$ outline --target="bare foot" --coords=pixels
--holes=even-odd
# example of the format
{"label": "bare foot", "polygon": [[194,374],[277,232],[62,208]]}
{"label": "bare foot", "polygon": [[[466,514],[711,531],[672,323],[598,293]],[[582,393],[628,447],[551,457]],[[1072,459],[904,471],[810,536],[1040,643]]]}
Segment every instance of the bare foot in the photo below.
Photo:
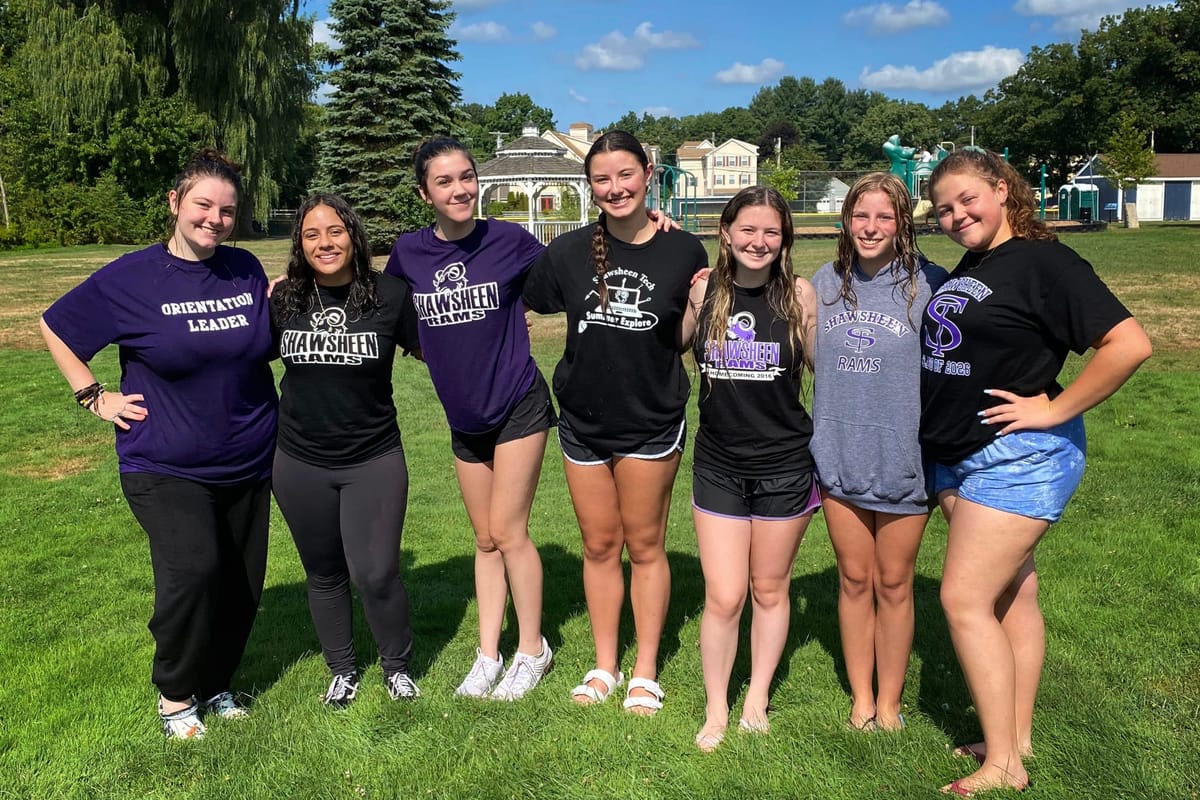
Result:
{"label": "bare foot", "polygon": [[706,720],[705,724],[696,735],[695,740],[696,745],[701,751],[706,753],[713,752],[723,741],[728,722],[722,723]]}
{"label": "bare foot", "polygon": [[875,718],[875,724],[878,730],[889,732],[895,732],[903,730],[906,726],[906,722],[902,714],[897,714],[890,716],[886,716],[883,714],[878,714]]}
{"label": "bare foot", "polygon": [[764,734],[769,732],[770,726],[766,708],[752,707],[748,705],[744,705],[741,717],[739,721],[738,729],[749,732]]}
{"label": "bare foot", "polygon": [[1001,789],[1014,789],[1020,792],[1029,787],[1028,775],[1022,767],[1018,772],[1009,771],[993,766],[984,766],[972,774],[942,787],[940,793],[972,798],[978,793]]}
{"label": "bare foot", "polygon": [[[973,759],[981,766],[985,763],[987,750],[985,742],[977,742],[969,744],[961,745],[953,750],[954,755],[960,757]],[[1020,751],[1020,755],[1022,759],[1034,758],[1034,754],[1031,747],[1023,747]]]}

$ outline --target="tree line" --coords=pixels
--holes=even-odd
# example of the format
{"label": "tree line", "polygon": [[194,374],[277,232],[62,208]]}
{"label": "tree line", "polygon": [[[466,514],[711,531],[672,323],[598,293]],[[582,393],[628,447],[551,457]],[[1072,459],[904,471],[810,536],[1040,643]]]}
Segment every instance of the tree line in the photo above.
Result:
{"label": "tree line", "polygon": [[[270,207],[293,206],[312,189],[342,192],[360,209],[380,247],[398,233],[429,221],[409,176],[412,150],[423,137],[448,132],[460,137],[482,161],[493,155],[497,136],[510,141],[529,122],[543,130],[555,126],[554,113],[522,93],[503,94],[493,104],[463,103],[453,64],[460,59],[448,31],[453,16],[448,0],[333,0],[330,9],[335,47],[312,44],[312,19],[300,13],[298,0],[163,0],[0,0],[0,200],[4,201],[0,246],[145,241],[161,234],[168,222],[163,196],[181,162],[200,145],[215,144],[245,165],[244,233],[267,226]],[[757,92],[747,106],[679,117],[630,113],[597,128],[624,128],[670,155],[686,140],[737,138],[757,144],[764,160],[790,170],[861,170],[885,166],[880,144],[894,133],[906,144],[970,143],[1009,152],[1012,162],[1033,176],[1044,163],[1054,184],[1065,182],[1079,160],[1116,142],[1126,148],[1151,137],[1158,152],[1200,152],[1200,0],[1180,0],[1108,17],[1074,43],[1033,47],[1021,69],[981,96],[969,95],[934,108],[847,86],[837,79],[787,76]]]}

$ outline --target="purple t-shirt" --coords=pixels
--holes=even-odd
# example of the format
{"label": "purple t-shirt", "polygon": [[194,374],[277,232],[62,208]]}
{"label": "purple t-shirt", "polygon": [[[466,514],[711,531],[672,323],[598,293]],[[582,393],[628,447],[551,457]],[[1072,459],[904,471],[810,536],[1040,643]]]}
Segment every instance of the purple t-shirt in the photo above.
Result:
{"label": "purple t-shirt", "polygon": [[422,353],[451,428],[462,433],[482,433],[498,428],[532,387],[537,367],[532,357],[521,296],[527,271],[544,248],[533,236],[517,224],[490,219],[477,221],[472,233],[457,241],[444,241],[436,237],[432,226],[401,236],[394,245],[384,271],[404,279],[412,289]]}
{"label": "purple t-shirt", "polygon": [[277,396],[268,362],[273,352],[265,274],[259,261],[247,251],[221,246],[208,261],[198,262],[176,258],[160,243],[122,256],[99,270],[52,305],[43,316],[49,328],[85,363],[110,343],[119,345],[122,393],[142,393],[148,414],[143,422],[130,422],[130,431],[116,429],[116,446],[121,472],[147,472],[224,485],[269,477],[276,432]]}

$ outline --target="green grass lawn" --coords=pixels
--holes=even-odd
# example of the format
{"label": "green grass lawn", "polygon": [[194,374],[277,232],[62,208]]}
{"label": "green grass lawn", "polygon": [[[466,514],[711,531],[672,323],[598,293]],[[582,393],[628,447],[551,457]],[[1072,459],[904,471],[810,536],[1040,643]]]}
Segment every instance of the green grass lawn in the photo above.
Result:
{"label": "green grass lawn", "polygon": [[[661,653],[666,708],[653,720],[628,716],[613,702],[587,710],[570,704],[568,693],[593,662],[582,589],[580,543],[555,444],[548,453],[531,526],[545,565],[545,632],[556,652],[556,668],[527,700],[513,705],[465,701],[451,694],[473,659],[476,641],[471,532],[454,483],[447,428],[423,364],[403,359],[395,369],[396,398],[413,483],[401,558],[412,601],[416,677],[425,696],[410,705],[388,702],[366,624],[358,623],[359,658],[368,668],[359,702],[343,713],[329,712],[318,702],[328,680],[308,615],[302,570],[282,518],[273,515],[268,577],[258,621],[236,684],[254,697],[249,720],[213,723],[203,743],[165,742],[159,734],[150,679],[152,582],[145,539],[120,496],[111,430],[77,408],[36,334],[36,317],[51,300],[126,248],[104,247],[0,254],[0,537],[0,798],[543,798],[931,798],[937,787],[971,771],[948,747],[978,738],[978,728],[937,601],[946,524],[935,514],[920,554],[916,584],[917,630],[904,698],[909,726],[902,734],[855,735],[842,727],[850,705],[836,626],[836,564],[819,514],[799,552],[794,574],[792,629],[774,693],[770,736],[730,735],[717,753],[704,756],[691,744],[705,705],[696,637],[704,590],[689,513],[690,451],[677,481],[667,544],[673,572],[672,602]],[[1162,226],[1067,237],[1139,316],[1157,347],[1155,356],[1118,395],[1088,414],[1091,463],[1075,501],[1038,550],[1049,645],[1035,728],[1032,798],[1200,798],[1200,458],[1195,433],[1200,405],[1200,278],[1195,269],[1200,227]],[[535,355],[548,373],[562,350],[562,319],[535,319]],[[833,240],[799,242],[794,255],[798,274],[810,275],[833,254]],[[248,242],[273,274],[282,270],[286,241]],[[953,267],[958,249],[942,236],[920,240],[931,259]],[[94,361],[101,380],[117,380],[116,354],[110,348]],[[748,676],[745,638],[733,686]],[[516,644],[511,624],[501,643],[507,655]],[[1073,357],[1066,369],[1068,380],[1082,362]]]}

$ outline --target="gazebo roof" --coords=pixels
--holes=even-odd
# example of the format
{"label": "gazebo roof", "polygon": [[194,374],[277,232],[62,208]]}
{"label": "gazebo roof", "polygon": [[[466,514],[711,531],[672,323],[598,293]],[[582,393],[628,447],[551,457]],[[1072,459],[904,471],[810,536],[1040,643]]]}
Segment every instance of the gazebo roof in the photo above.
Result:
{"label": "gazebo roof", "polygon": [[548,141],[538,136],[536,127],[527,127],[522,131],[523,135],[497,150],[495,158],[479,166],[477,175],[481,178],[553,178],[568,177],[577,178],[583,176],[583,164],[565,157],[567,151],[565,147]]}
{"label": "gazebo roof", "polygon": [[477,175],[481,178],[498,177],[529,178],[546,176],[551,177],[583,177],[583,167],[581,163],[560,156],[546,155],[511,155],[498,157],[479,166]]}

